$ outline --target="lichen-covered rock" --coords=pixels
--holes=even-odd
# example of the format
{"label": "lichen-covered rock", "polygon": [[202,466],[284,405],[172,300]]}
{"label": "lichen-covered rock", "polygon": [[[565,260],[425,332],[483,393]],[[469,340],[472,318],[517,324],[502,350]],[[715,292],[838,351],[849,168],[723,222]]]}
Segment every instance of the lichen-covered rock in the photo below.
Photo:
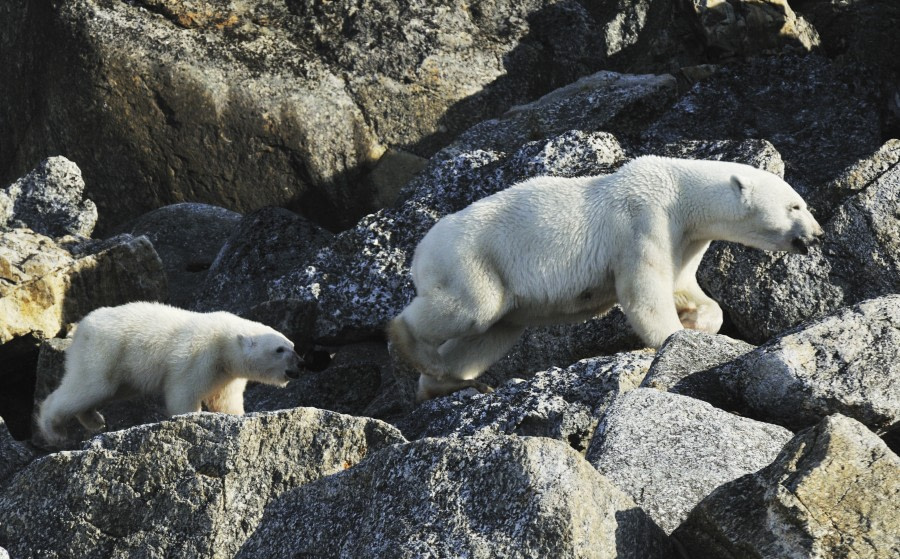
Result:
{"label": "lichen-covered rock", "polygon": [[123,226],[123,231],[136,236],[146,236],[152,243],[164,266],[168,280],[169,290],[168,303],[176,307],[187,308],[194,304],[210,267],[224,244],[241,219],[241,215],[220,207],[196,203],[180,203],[154,210]]}
{"label": "lichen-covered rock", "polygon": [[7,429],[2,417],[0,417],[0,485],[7,478],[11,476],[23,468],[37,456],[36,452],[24,444],[13,439]]}
{"label": "lichen-covered rock", "polygon": [[845,308],[825,317],[805,324],[728,363],[709,371],[719,382],[739,411],[761,420],[783,425],[794,430],[809,426],[832,414],[838,413],[854,418],[877,432],[891,431],[900,427],[900,295],[888,295]]}
{"label": "lichen-covered rock", "polygon": [[786,0],[759,0],[755,1],[727,0],[712,2],[701,0],[693,0],[685,3],[695,18],[695,23],[701,30],[708,48],[726,55],[744,56],[781,50],[785,45],[809,52],[820,44],[818,33],[807,21],[795,13]]}
{"label": "lichen-covered rock", "polygon": [[160,300],[166,297],[167,283],[161,261],[146,237],[122,236],[107,243],[81,249],[61,246],[49,238],[26,229],[0,230],[0,276],[4,281],[0,281],[0,344],[27,335],[40,339],[53,338],[70,323],[75,322],[93,309],[103,306],[112,306],[135,300]]}
{"label": "lichen-covered rock", "polygon": [[565,444],[543,438],[502,436],[449,439],[427,439],[385,449],[353,468],[282,495],[268,510],[256,531],[237,556],[241,558],[303,556],[373,558],[468,557],[483,559],[496,557],[525,558],[556,557],[642,559],[668,557],[672,550],[662,531],[629,499]]}
{"label": "lichen-covered rock", "polygon": [[728,396],[720,385],[719,376],[713,372],[716,367],[739,357],[754,349],[753,345],[721,335],[712,335],[692,330],[683,330],[672,335],[659,349],[647,375],[640,384],[641,388],[653,388],[716,403],[721,406]]}
{"label": "lichen-covered rock", "polygon": [[821,202],[831,208],[831,200],[841,196],[850,196],[832,211],[832,218],[823,225],[825,232],[822,246],[806,255],[764,253],[736,245],[714,243],[704,260],[698,275],[701,284],[722,306],[740,332],[749,340],[759,343],[803,321],[867,299],[900,291],[900,222],[896,217],[900,212],[900,142],[892,139],[868,158],[843,170],[830,184],[830,192]]}
{"label": "lichen-covered rock", "polygon": [[784,428],[740,417],[714,408],[707,403],[689,397],[648,389],[637,389],[618,396],[605,412],[590,444],[586,457],[597,470],[632,498],[668,534],[679,526],[698,502],[720,485],[768,465],[792,436],[791,432]]}
{"label": "lichen-covered rock", "polygon": [[817,425],[796,435],[784,448],[771,465],[722,486],[698,504],[686,521],[673,535],[692,556],[714,559],[753,558],[809,558],[888,559],[900,555],[900,515],[897,510],[900,499],[900,459],[876,436],[860,423],[839,414],[824,419]]}
{"label": "lichen-covered rock", "polygon": [[0,541],[16,558],[111,557],[117,556],[164,557],[233,557],[262,517],[264,508],[283,492],[316,479],[349,468],[376,450],[404,440],[396,429],[375,420],[356,418],[308,408],[237,417],[224,414],[188,414],[165,422],[102,435],[88,442],[83,450],[56,453],[35,461],[0,487]]}
{"label": "lichen-covered rock", "polygon": [[397,424],[406,437],[411,440],[426,437],[459,437],[482,433],[538,436],[559,439],[582,453],[586,448],[602,413],[616,396],[635,387],[645,375],[654,355],[647,350],[582,360],[564,369],[555,367],[537,374],[528,380],[513,380],[490,394],[474,394],[469,390],[425,402]]}
{"label": "lichen-covered rock", "polygon": [[38,233],[51,237],[62,237],[68,235],[90,237],[97,220],[97,209],[91,200],[83,199],[85,185],[79,167],[64,157],[59,156],[46,159],[32,171],[0,192],[0,227],[27,227]]}

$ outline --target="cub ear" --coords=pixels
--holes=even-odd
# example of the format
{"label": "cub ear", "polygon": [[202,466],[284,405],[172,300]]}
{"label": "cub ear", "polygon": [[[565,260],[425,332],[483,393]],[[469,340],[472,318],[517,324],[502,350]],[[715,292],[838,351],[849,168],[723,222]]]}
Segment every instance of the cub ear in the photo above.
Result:
{"label": "cub ear", "polygon": [[251,336],[246,336],[242,334],[238,334],[237,338],[241,348],[245,351],[249,351],[257,345],[257,341]]}
{"label": "cub ear", "polygon": [[746,205],[750,205],[750,196],[753,189],[753,185],[747,178],[734,175],[729,179],[732,187],[740,198],[742,203]]}

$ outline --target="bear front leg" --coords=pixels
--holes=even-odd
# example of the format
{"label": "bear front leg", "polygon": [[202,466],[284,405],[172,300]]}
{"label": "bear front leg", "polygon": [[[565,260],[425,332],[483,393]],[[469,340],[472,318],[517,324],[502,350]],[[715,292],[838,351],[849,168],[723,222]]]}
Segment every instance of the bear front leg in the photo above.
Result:
{"label": "bear front leg", "polygon": [[675,291],[674,299],[679,318],[684,328],[714,334],[718,333],[723,321],[723,313],[720,306],[715,301],[708,297],[697,287],[689,291]]}
{"label": "bear front leg", "polygon": [[244,379],[235,379],[225,384],[219,389],[208,394],[203,401],[206,405],[208,411],[238,415],[244,415],[243,395],[248,380]]}
{"label": "bear front leg", "polygon": [[616,283],[617,297],[629,323],[640,338],[650,347],[659,348],[671,334],[683,329],[681,321],[672,296],[673,277],[666,269],[655,264],[665,260],[655,260],[653,265],[637,261],[617,274]]}

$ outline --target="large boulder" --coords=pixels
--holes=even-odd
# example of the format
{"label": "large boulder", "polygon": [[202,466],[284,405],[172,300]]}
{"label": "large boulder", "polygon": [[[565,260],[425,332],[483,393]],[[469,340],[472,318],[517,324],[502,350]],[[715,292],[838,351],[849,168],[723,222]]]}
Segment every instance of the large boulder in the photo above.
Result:
{"label": "large boulder", "polygon": [[409,558],[416,557],[530,558],[557,557],[644,559],[670,557],[671,549],[662,531],[627,497],[564,443],[543,438],[498,436],[451,439],[427,439],[382,450],[354,468],[287,493],[270,506],[255,533],[236,556],[243,559],[269,557],[301,557]]}
{"label": "large boulder", "polygon": [[810,426],[827,416],[838,413],[851,417],[880,433],[895,430],[900,426],[900,302],[900,295],[889,295],[845,308],[825,317],[805,324],[729,362],[709,371],[728,397],[728,402],[715,402],[761,420],[783,425],[794,430]]}
{"label": "large boulder", "polygon": [[27,227],[38,233],[51,237],[62,237],[68,235],[90,237],[97,220],[97,209],[91,200],[83,199],[85,185],[80,170],[76,164],[63,157],[52,157],[43,161],[35,169],[0,192],[0,227]]}
{"label": "large boulder", "polygon": [[618,396],[605,412],[585,456],[597,470],[624,491],[668,533],[678,527],[698,502],[722,484],[758,470],[771,462],[792,435],[788,429],[739,417],[714,408],[709,404],[689,397],[648,389],[637,389]]}
{"label": "large boulder", "polygon": [[672,534],[691,556],[713,559],[784,557],[886,559],[900,555],[900,517],[897,513],[900,494],[900,458],[862,424],[840,414],[823,419],[818,425],[800,433],[786,445],[772,464],[759,471],[723,485],[698,504],[685,522]]}
{"label": "large boulder", "polygon": [[404,441],[396,429],[375,420],[349,417],[306,407],[292,410],[239,417],[222,414],[188,414],[168,421],[95,437],[80,451],[56,453],[38,460],[0,486],[0,544],[18,558],[39,558],[137,556],[232,557],[255,529],[267,505],[284,492],[321,477],[347,469],[380,448]]}
{"label": "large boulder", "polygon": [[24,444],[13,439],[7,429],[4,421],[0,417],[0,484],[23,468],[37,456],[37,452]]}
{"label": "large boulder", "polygon": [[580,452],[584,451],[604,410],[616,396],[634,388],[645,375],[653,357],[652,352],[642,351],[583,360],[563,369],[556,367],[536,374],[528,380],[513,380],[490,394],[473,394],[474,390],[459,392],[449,396],[424,402],[397,424],[409,440],[427,437],[450,437],[469,436],[481,433],[538,436],[554,438],[565,442]]}
{"label": "large boulder", "polygon": [[191,308],[199,297],[205,295],[206,291],[201,289],[210,267],[217,257],[221,248],[241,220],[242,215],[220,207],[196,203],[180,203],[153,210],[124,225],[121,230],[135,236],[146,236],[153,245],[165,268],[169,287],[168,303],[179,308]]}

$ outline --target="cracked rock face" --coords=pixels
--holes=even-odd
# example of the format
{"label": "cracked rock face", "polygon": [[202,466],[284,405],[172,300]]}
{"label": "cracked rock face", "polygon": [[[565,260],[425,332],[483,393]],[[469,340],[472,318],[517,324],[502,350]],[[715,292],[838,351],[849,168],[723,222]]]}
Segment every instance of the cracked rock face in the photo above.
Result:
{"label": "cracked rock face", "polygon": [[232,557],[256,527],[266,506],[281,493],[323,476],[347,469],[378,448],[404,441],[396,429],[375,420],[356,418],[309,408],[238,417],[221,414],[194,414],[93,438],[81,451],[55,453],[32,463],[0,487],[0,541],[16,558],[110,557],[119,555],[140,556]]}
{"label": "cracked rock face", "polygon": [[792,435],[787,429],[737,416],[717,409],[706,403],[692,398],[650,389],[637,389],[618,396],[605,412],[591,442],[586,457],[597,470],[630,496],[669,534],[677,528],[699,501],[720,485],[757,470],[769,464]]}
{"label": "cracked rock face", "polygon": [[534,437],[489,436],[454,439],[428,439],[385,449],[354,468],[285,494],[267,509],[258,529],[237,556],[243,559],[282,556],[350,557],[367,558],[392,557],[500,557],[533,558],[559,556],[593,558],[666,558],[671,551],[662,531],[626,496],[586,463],[579,454],[561,442]]}
{"label": "cracked rock face", "polygon": [[712,559],[741,557],[888,558],[900,555],[900,515],[896,514],[900,493],[900,459],[875,435],[859,422],[839,414],[824,419],[817,425],[797,434],[783,449],[773,463],[756,473],[747,475],[718,488],[694,509],[687,520],[673,535],[688,552]]}

